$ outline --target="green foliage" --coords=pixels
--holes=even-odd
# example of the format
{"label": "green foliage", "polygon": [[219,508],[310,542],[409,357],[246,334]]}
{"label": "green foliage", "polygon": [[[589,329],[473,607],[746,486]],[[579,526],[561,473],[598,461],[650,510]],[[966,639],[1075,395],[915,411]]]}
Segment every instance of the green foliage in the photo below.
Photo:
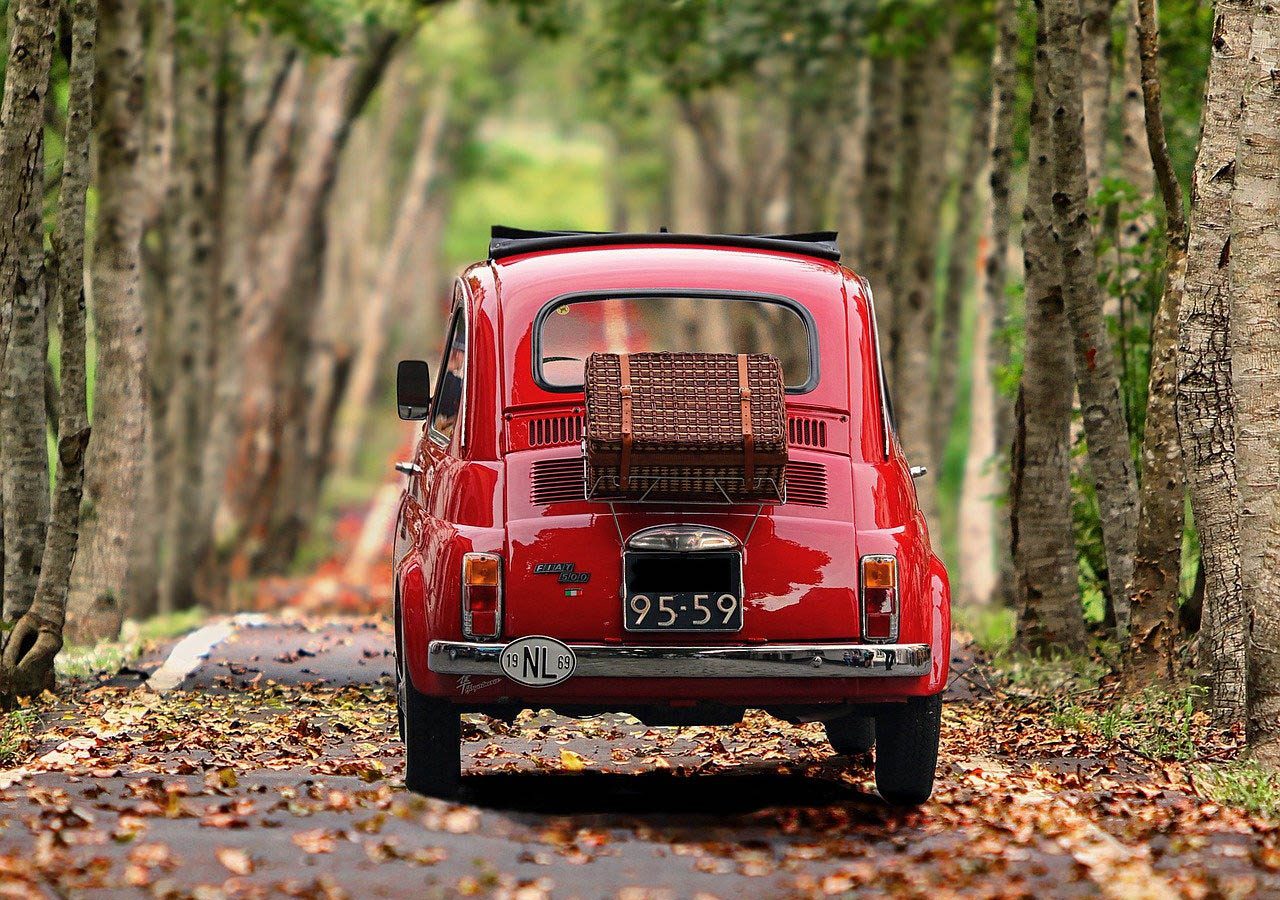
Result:
{"label": "green foliage", "polygon": [[1201,767],[1197,785],[1216,802],[1242,808],[1250,812],[1273,819],[1280,819],[1280,773],[1253,760],[1241,760],[1226,765]]}
{"label": "green foliage", "polygon": [[1200,755],[1201,732],[1206,725],[1204,714],[1196,710],[1203,692],[1201,688],[1185,687],[1174,691],[1147,689],[1136,697],[1128,697],[1106,707],[1084,706],[1069,702],[1063,704],[1053,713],[1052,720],[1055,726],[1096,734],[1122,748],[1153,760],[1190,762]]}
{"label": "green foliage", "polygon": [[14,763],[25,744],[38,720],[37,712],[33,709],[20,707],[12,710],[0,712],[0,767],[8,767]]}
{"label": "green foliage", "polygon": [[1014,610],[994,605],[976,607],[968,606],[957,607],[953,612],[953,619],[956,630],[969,633],[980,651],[989,658],[994,659],[1002,657],[1011,652],[1016,638],[1017,617]]}

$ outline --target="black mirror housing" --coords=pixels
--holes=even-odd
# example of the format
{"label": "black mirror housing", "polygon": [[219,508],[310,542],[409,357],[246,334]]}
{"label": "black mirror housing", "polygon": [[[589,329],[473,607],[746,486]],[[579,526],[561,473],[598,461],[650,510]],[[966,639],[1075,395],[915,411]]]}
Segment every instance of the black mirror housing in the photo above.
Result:
{"label": "black mirror housing", "polygon": [[399,418],[403,420],[418,421],[427,419],[429,414],[431,387],[429,365],[423,360],[403,360],[398,363],[397,372],[397,401]]}

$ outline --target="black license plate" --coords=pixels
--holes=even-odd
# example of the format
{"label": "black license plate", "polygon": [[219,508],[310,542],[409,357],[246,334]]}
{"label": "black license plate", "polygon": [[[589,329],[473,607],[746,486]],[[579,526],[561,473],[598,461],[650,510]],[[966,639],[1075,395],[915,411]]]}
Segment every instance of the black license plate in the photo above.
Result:
{"label": "black license plate", "polygon": [[627,631],[674,632],[735,632],[741,630],[743,622],[743,598],[741,556],[737,551],[720,552],[672,553],[624,553],[624,626]]}

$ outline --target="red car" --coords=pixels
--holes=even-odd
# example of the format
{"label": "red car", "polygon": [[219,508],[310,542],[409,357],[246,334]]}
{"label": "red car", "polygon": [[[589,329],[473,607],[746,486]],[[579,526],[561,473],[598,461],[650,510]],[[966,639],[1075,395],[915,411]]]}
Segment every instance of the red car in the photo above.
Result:
{"label": "red car", "polygon": [[[441,365],[432,388],[425,361],[402,361],[397,384],[400,417],[425,421],[413,460],[396,466],[408,476],[397,521],[394,566],[399,716],[406,752],[406,784],[422,794],[449,795],[460,783],[460,715],[473,711],[508,718],[529,707],[576,715],[626,711],[650,725],[733,724],[751,706],[792,722],[823,721],[834,749],[850,755],[874,750],[877,790],[889,803],[920,804],[932,791],[950,646],[950,593],[946,569],[932,549],[909,469],[894,431],[869,284],[840,263],[833,235],[749,236],[527,232],[495,228],[489,259],[469,267],[456,282]],[[584,361],[590,353],[686,350],[773,354],[782,362],[789,444],[784,494],[770,504],[687,502],[613,503],[587,500],[583,461]]]}

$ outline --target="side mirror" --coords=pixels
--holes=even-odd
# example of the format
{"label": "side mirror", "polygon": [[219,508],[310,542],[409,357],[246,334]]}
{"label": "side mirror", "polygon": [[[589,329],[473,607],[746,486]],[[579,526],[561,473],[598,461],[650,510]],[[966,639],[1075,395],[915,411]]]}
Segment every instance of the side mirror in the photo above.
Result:
{"label": "side mirror", "polygon": [[431,385],[428,363],[420,360],[403,360],[398,363],[397,374],[397,401],[399,417],[404,420],[425,420],[429,414]]}

